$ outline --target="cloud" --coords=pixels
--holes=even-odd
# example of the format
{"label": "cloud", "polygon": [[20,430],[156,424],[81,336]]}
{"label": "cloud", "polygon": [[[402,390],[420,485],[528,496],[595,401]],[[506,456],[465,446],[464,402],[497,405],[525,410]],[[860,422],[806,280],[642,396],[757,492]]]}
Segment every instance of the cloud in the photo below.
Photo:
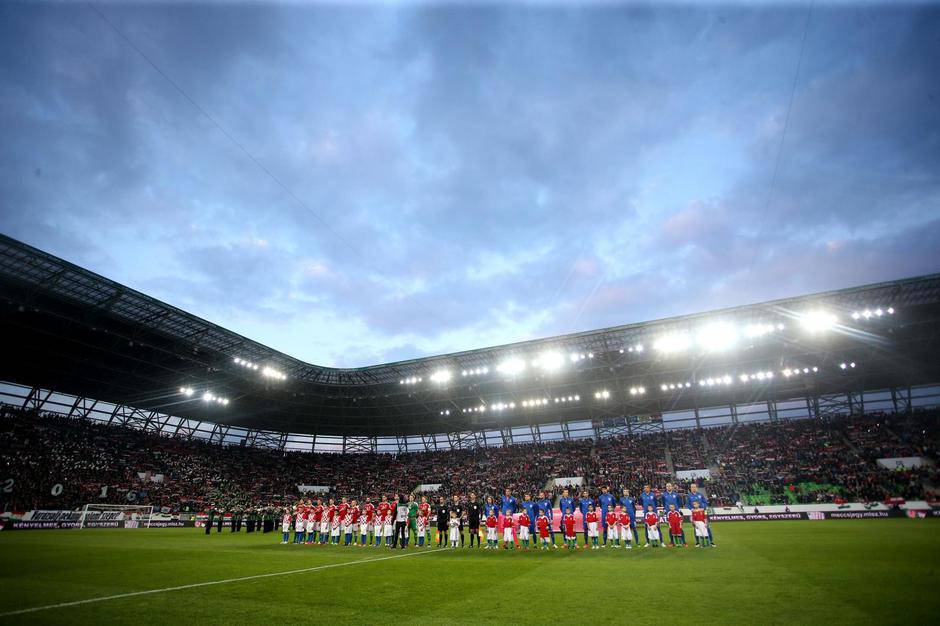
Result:
{"label": "cloud", "polygon": [[0,230],[315,364],[354,366],[486,346],[935,271],[940,159],[938,8],[924,5],[846,7],[814,6],[772,196],[770,189],[807,16],[805,6],[691,8],[671,6],[355,6],[100,5],[100,10],[187,95],[177,89],[84,4],[0,5],[0,133]]}

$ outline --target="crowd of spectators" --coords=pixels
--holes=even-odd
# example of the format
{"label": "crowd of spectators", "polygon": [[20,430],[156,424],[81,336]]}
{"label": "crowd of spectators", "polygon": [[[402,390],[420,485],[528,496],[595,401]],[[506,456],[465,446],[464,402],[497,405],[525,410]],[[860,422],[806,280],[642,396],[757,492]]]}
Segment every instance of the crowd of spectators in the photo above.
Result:
{"label": "crowd of spectators", "polygon": [[[770,502],[827,502],[845,500],[880,501],[890,498],[921,499],[937,481],[938,410],[899,415],[874,414],[818,420],[809,419],[739,424],[701,430],[689,429],[605,438],[399,454],[344,454],[292,452],[241,446],[224,446],[197,439],[185,439],[92,421],[5,407],[0,410],[0,502],[6,509],[73,508],[90,502],[145,504],[171,512],[233,506],[248,508],[295,501],[299,485],[321,485],[340,495],[361,496],[412,492],[419,484],[440,484],[439,495],[496,494],[508,486],[520,494],[550,491],[554,478],[581,477],[595,489],[606,484],[616,491],[627,487],[637,494],[645,483],[658,489],[675,480],[675,470],[709,468],[712,477],[702,483],[713,504],[733,504],[754,491],[768,494]],[[882,468],[875,461],[881,457],[913,457],[929,459],[925,467],[900,470]]]}

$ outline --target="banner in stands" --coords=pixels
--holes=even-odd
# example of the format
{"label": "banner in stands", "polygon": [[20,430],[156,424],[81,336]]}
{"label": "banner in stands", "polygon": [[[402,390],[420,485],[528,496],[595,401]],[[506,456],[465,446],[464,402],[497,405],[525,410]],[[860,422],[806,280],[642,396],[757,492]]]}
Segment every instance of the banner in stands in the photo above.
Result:
{"label": "banner in stands", "polygon": [[297,485],[298,491],[301,493],[328,493],[330,489],[329,486],[311,485]]}
{"label": "banner in stands", "polygon": [[443,484],[421,484],[417,486],[415,492],[437,492]]}
{"label": "banner in stands", "polygon": [[923,457],[896,457],[894,458],[881,458],[876,460],[878,464],[888,469],[894,469],[898,470],[916,468],[922,467],[925,463]]}
{"label": "banner in stands", "polygon": [[554,486],[559,487],[580,487],[584,482],[584,477],[562,477],[560,478],[554,478]]}
{"label": "banner in stands", "polygon": [[[20,516],[8,513],[0,519],[0,527],[4,530],[74,529],[81,528],[81,511],[59,510],[31,510]],[[84,528],[147,528],[147,523],[132,519],[125,520],[121,511],[89,511],[86,515]],[[187,525],[176,517],[164,514],[155,514],[151,519],[149,527],[154,528],[182,527]]]}
{"label": "banner in stands", "polygon": [[700,478],[710,479],[710,470],[707,468],[700,468],[702,469],[682,470],[678,470],[675,472],[678,480],[685,481],[691,481]]}

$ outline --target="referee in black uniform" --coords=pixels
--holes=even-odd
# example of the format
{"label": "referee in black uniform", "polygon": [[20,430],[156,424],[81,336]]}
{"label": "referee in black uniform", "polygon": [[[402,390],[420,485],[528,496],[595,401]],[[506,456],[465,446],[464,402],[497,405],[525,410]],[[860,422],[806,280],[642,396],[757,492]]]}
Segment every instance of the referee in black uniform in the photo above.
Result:
{"label": "referee in black uniform", "polygon": [[436,508],[438,539],[437,546],[441,547],[443,541],[446,546],[446,541],[448,526],[448,522],[450,515],[450,510],[445,499],[442,495]]}
{"label": "referee in black uniform", "polygon": [[476,538],[478,549],[481,544],[479,534],[480,522],[483,512],[483,504],[476,499],[476,494],[471,492],[469,496],[469,500],[466,506],[469,534],[470,532],[470,547],[473,547],[474,542],[474,538]]}
{"label": "referee in black uniform", "polygon": [[460,539],[461,547],[464,547],[464,536],[463,532],[464,526],[463,516],[465,512],[465,508],[461,502],[459,496],[455,494],[453,497],[453,501],[451,505],[451,511],[456,512],[457,517],[460,521]]}

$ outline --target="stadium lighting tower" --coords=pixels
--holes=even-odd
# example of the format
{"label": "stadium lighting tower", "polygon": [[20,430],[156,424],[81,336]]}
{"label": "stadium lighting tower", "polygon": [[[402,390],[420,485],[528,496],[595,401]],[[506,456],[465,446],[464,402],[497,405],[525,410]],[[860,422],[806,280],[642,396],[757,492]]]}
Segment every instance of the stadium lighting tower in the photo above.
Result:
{"label": "stadium lighting tower", "polygon": [[814,333],[826,331],[832,329],[837,323],[837,316],[829,312],[823,311],[811,311],[801,315],[800,322],[803,328],[809,332]]}

